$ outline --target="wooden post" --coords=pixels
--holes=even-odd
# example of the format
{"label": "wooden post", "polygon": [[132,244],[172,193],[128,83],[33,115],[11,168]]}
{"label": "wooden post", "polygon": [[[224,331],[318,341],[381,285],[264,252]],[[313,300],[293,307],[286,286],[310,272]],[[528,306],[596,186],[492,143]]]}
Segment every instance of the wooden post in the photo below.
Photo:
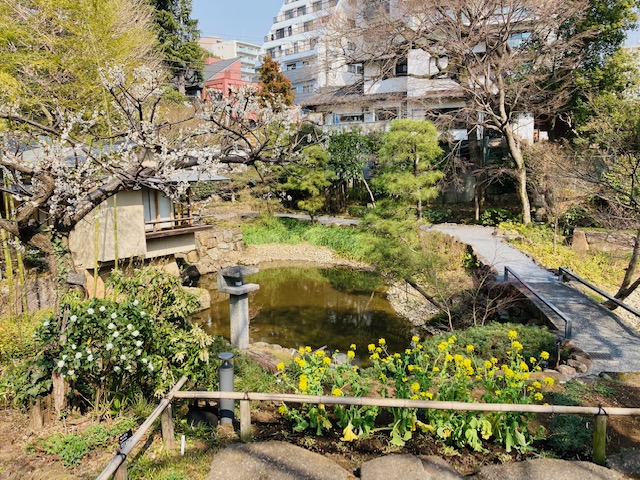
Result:
{"label": "wooden post", "polygon": [[44,415],[42,407],[42,400],[39,396],[35,401],[30,410],[30,426],[31,430],[35,432],[39,432],[43,430],[44,426]]}
{"label": "wooden post", "polygon": [[161,416],[161,424],[162,436],[165,447],[168,450],[173,450],[176,448],[176,444],[172,416],[172,405],[168,404],[164,410]]}
{"label": "wooden post", "polygon": [[593,451],[593,462],[599,465],[605,465],[606,457],[606,430],[607,416],[603,414],[599,414],[595,416]]}
{"label": "wooden post", "polygon": [[251,417],[250,402],[249,400],[240,400],[240,437],[241,441],[246,442],[251,441],[252,437]]}
{"label": "wooden post", "polygon": [[128,475],[127,470],[126,459],[118,468],[115,473],[114,478],[114,480],[128,480]]}

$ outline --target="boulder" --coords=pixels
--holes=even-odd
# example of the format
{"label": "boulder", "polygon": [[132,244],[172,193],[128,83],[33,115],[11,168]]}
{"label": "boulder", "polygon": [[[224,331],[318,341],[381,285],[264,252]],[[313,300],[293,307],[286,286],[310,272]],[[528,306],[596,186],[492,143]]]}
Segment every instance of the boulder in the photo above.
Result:
{"label": "boulder", "polygon": [[563,375],[572,376],[576,375],[577,372],[575,368],[571,366],[567,365],[559,365],[556,370]]}
{"label": "boulder", "polygon": [[580,230],[575,229],[573,233],[571,246],[573,250],[580,251],[589,251],[589,244],[585,232]]}
{"label": "boulder", "polygon": [[475,480],[547,480],[551,479],[556,480],[624,480],[623,474],[592,463],[580,461],[576,462],[556,459],[541,458],[522,462],[515,462],[502,465],[492,465],[483,467],[480,472],[471,478]]}
{"label": "boulder", "polygon": [[285,442],[271,441],[262,443],[240,444],[232,444],[214,456],[211,469],[205,480],[252,480],[259,479],[282,480],[327,480],[356,479],[353,475],[328,458]]}
{"label": "boulder", "polygon": [[464,478],[450,466],[442,458],[435,456],[417,456],[405,454],[393,454],[377,458],[364,463],[361,467],[360,478],[363,480],[437,480],[458,480]]}

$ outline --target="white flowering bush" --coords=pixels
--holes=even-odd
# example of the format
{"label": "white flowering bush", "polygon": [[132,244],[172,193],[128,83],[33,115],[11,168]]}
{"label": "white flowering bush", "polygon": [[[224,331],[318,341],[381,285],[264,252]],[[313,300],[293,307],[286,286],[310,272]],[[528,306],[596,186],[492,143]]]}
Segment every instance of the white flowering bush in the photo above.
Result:
{"label": "white flowering bush", "polygon": [[140,393],[149,396],[162,394],[184,374],[193,379],[196,383],[213,388],[217,379],[217,361],[210,361],[224,347],[223,340],[209,336],[197,326],[186,324],[180,326],[148,313],[137,300],[121,302],[93,299],[74,306],[63,316],[55,316],[45,319],[36,333],[37,340],[43,351],[37,362],[39,366],[62,375],[71,386],[71,395],[78,396],[96,406],[108,403],[115,398],[131,398]]}

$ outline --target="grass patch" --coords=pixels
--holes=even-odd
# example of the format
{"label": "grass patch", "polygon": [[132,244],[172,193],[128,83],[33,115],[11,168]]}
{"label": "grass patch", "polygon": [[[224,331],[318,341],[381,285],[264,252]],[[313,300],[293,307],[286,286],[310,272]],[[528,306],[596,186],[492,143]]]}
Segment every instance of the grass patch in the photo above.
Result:
{"label": "grass patch", "polygon": [[627,266],[630,254],[602,252],[593,250],[585,251],[576,251],[563,244],[565,237],[559,235],[555,253],[553,246],[553,230],[547,225],[500,223],[500,229],[514,231],[525,237],[527,241],[517,241],[513,242],[519,249],[530,254],[541,264],[548,268],[556,268],[563,266],[580,276],[610,292],[615,291],[622,280]]}
{"label": "grass patch", "polygon": [[57,432],[38,441],[39,446],[45,453],[59,457],[65,466],[69,467],[79,465],[81,461],[89,452],[98,448],[105,448],[113,444],[115,438],[134,427],[135,422],[132,418],[126,417],[119,417],[109,424],[95,424],[87,428],[81,433],[63,433]]}
{"label": "grass patch", "polygon": [[6,317],[0,318],[0,364],[5,364],[12,360],[35,354],[34,333],[36,329],[44,319],[52,314],[52,309],[44,309],[19,315],[16,317]]}

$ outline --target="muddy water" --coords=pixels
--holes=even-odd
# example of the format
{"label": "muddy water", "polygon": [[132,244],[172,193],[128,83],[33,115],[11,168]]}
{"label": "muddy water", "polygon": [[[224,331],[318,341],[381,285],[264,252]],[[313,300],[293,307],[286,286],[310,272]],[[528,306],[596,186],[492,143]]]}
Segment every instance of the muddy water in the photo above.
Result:
{"label": "muddy water", "polygon": [[[413,333],[412,326],[396,314],[385,297],[386,288],[381,277],[374,273],[341,268],[304,268],[292,267],[267,269],[248,277],[245,281],[260,284],[260,290],[249,295],[250,323],[250,342],[266,342],[294,348],[309,345],[315,348],[327,345],[327,349],[345,352],[353,342],[358,346],[357,353],[365,357],[368,343],[377,343],[379,338],[385,338],[390,352],[403,351],[407,346]],[[211,289],[212,305],[210,310],[197,315],[196,319],[208,333],[229,337],[229,306],[228,295],[215,291],[216,278],[212,276],[202,279],[199,286]]]}

